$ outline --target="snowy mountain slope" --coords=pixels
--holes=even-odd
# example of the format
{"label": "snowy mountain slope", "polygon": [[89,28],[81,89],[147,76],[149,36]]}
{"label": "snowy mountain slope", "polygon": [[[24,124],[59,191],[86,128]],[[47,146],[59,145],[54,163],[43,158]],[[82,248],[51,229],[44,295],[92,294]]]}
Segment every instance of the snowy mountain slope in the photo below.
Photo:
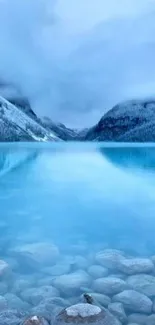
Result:
{"label": "snowy mountain slope", "polygon": [[10,83],[5,82],[1,80],[0,81],[0,95],[14,105],[18,107],[22,110],[32,118],[36,118],[37,116],[32,109],[28,100],[16,86]]}
{"label": "snowy mountain slope", "polygon": [[57,135],[59,137],[65,141],[70,140],[74,140],[77,135],[77,134],[76,130],[71,129],[66,127],[64,124],[58,123],[54,123],[51,119],[47,117],[44,117],[40,119],[40,120],[42,124],[46,129],[54,131]]}
{"label": "snowy mountain slope", "polygon": [[47,117],[41,118],[38,117],[31,107],[29,100],[22,94],[21,90],[16,87],[16,85],[14,85],[3,80],[0,80],[0,96],[1,96],[17,107],[21,110],[36,122],[51,133],[51,132],[58,137],[64,140],[70,140],[75,137],[76,132],[64,126],[63,124],[59,123],[54,123],[51,119]]}
{"label": "snowy mountain slope", "polygon": [[47,130],[42,126],[25,113],[17,107],[6,100],[2,97],[0,97],[0,141],[56,141],[60,140],[55,134],[54,132]]}
{"label": "snowy mountain slope", "polygon": [[145,101],[139,100],[135,100],[129,101],[119,104],[114,107],[103,116],[97,125],[89,129],[82,139],[82,140],[97,141],[141,141],[139,142],[148,141],[155,141],[155,100],[146,100]]}

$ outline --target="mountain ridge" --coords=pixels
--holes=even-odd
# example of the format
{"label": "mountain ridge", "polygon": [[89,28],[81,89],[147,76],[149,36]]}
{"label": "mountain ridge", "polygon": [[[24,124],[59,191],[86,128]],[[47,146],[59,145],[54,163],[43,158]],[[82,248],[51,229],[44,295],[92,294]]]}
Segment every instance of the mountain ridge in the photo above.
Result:
{"label": "mountain ridge", "polygon": [[33,110],[27,98],[25,97],[19,92],[12,87],[10,92],[9,84],[7,86],[0,84],[0,95],[4,94],[7,98],[0,96],[0,142],[17,141],[37,141],[41,142],[54,141],[98,141],[96,142],[104,141],[108,142],[112,141],[121,142],[155,142],[155,99],[151,98],[124,101],[116,105],[102,116],[98,123],[91,127],[80,130],[75,130],[67,127],[61,123],[55,123],[48,117],[39,117]]}

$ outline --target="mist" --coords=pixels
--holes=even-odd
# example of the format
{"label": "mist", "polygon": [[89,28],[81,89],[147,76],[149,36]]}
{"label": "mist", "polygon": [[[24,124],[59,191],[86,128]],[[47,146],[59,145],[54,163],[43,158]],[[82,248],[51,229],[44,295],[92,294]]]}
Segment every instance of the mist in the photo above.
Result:
{"label": "mist", "polygon": [[154,96],[155,84],[155,0],[145,0],[137,1],[121,0],[117,1],[111,0],[107,2],[103,0],[52,0],[0,0],[0,40],[1,44],[0,55],[0,79],[14,84],[21,89],[23,95],[28,97],[33,109],[41,116],[48,115],[54,120],[63,122],[70,126],[81,127],[92,125],[109,109],[118,102],[129,99]]}

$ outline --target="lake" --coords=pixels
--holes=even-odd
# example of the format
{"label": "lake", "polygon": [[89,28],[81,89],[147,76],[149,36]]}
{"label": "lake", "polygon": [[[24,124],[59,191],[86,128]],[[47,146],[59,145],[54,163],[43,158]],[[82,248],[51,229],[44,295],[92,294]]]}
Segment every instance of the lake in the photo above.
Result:
{"label": "lake", "polygon": [[[62,288],[59,280],[62,275],[80,272],[89,273],[88,269],[93,265],[99,264],[95,257],[98,252],[108,249],[121,250],[129,257],[151,258],[155,253],[155,148],[153,144],[144,145],[140,144],[76,143],[70,143],[0,144],[0,151],[0,245],[1,259],[7,263],[8,268],[12,270],[11,276],[6,276],[5,271],[0,284],[0,294],[5,295],[13,292],[30,308],[38,306],[41,300],[34,302],[23,293],[27,289],[52,285],[60,291],[60,297],[70,299],[70,303],[78,300],[84,287],[89,287],[87,281],[80,283],[78,288],[73,286],[70,290]],[[6,292],[1,293],[1,283],[6,284]],[[20,278],[18,291],[15,287]]]}

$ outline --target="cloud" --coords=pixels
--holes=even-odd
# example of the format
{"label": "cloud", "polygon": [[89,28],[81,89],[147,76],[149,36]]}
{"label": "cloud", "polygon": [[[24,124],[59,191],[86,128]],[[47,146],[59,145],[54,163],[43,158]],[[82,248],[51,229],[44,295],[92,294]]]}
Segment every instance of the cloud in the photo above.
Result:
{"label": "cloud", "polygon": [[0,41],[1,45],[0,54],[0,77],[16,84],[22,89],[23,93],[29,97],[33,107],[41,115],[49,115],[54,119],[77,126],[87,126],[96,122],[104,112],[119,101],[127,99],[154,95],[155,87],[155,14],[154,8],[155,0],[111,0],[107,1],[103,0],[59,0],[55,1],[47,0],[0,0]]}

